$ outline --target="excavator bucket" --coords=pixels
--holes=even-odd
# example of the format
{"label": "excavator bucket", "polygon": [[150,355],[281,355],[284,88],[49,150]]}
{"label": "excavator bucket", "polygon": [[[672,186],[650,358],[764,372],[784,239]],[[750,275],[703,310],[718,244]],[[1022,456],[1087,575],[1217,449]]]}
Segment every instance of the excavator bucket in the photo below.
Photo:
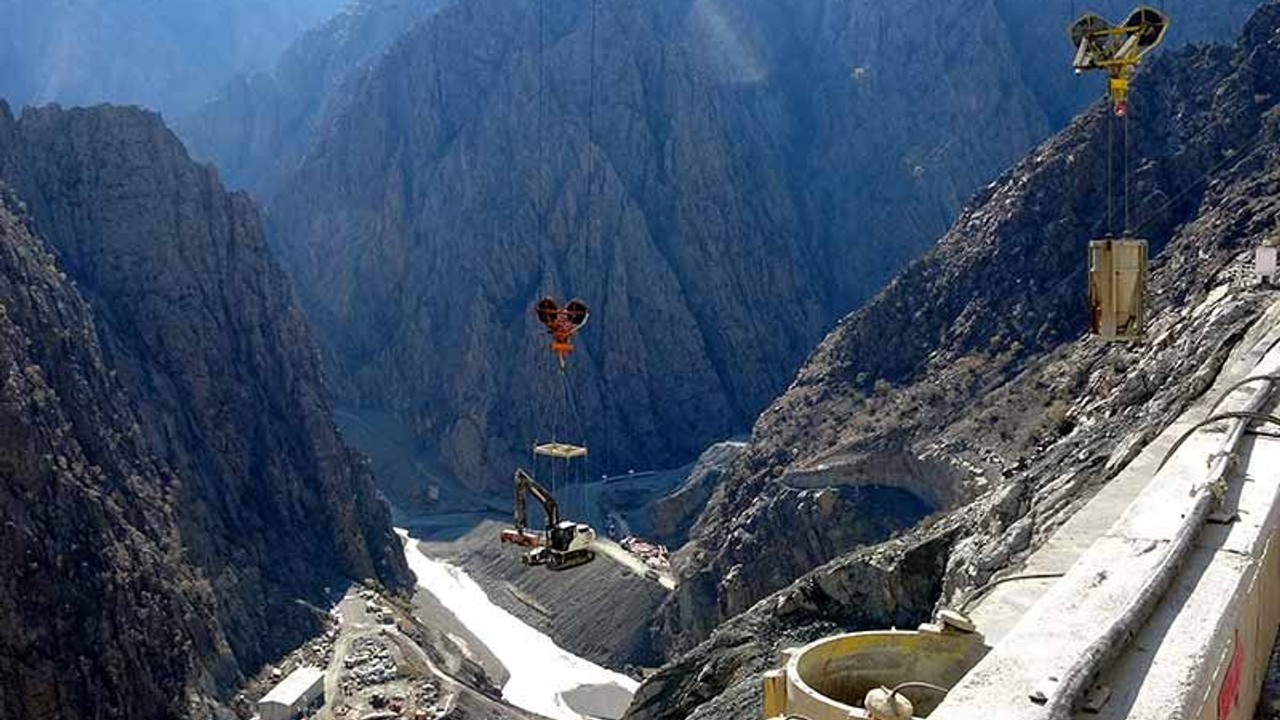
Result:
{"label": "excavator bucket", "polygon": [[540,547],[543,543],[543,538],[540,534],[526,530],[511,528],[502,530],[500,537],[501,542],[522,547],[533,548]]}
{"label": "excavator bucket", "polygon": [[1095,240],[1090,245],[1089,290],[1092,315],[1092,333],[1106,340],[1121,341],[1141,340],[1145,331],[1145,295],[1148,267],[1148,246],[1145,240],[1125,238]]}

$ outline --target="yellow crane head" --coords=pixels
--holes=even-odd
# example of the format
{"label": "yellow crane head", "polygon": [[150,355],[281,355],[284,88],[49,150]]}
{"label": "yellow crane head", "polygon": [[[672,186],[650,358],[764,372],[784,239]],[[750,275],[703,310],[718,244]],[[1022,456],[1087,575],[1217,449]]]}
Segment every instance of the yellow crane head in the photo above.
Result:
{"label": "yellow crane head", "polygon": [[1161,44],[1167,34],[1170,22],[1168,15],[1151,6],[1137,6],[1121,25],[1113,25],[1097,14],[1086,13],[1069,27],[1070,38],[1076,50],[1073,66],[1077,73],[1093,70],[1106,70],[1110,76],[1109,86],[1117,115],[1126,115],[1130,76],[1145,56]]}

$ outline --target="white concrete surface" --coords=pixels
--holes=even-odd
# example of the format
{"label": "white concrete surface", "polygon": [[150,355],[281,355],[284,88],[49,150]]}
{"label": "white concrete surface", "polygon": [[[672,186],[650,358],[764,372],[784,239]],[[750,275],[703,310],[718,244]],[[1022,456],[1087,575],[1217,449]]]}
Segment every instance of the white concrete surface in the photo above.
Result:
{"label": "white concrete surface", "polygon": [[[1224,506],[1238,509],[1239,519],[1230,525],[1209,525],[1202,534],[1195,554],[1158,610],[1135,640],[1129,652],[1104,675],[1103,682],[1113,689],[1113,696],[1097,717],[1101,720],[1185,717],[1187,708],[1202,705],[1206,696],[1213,702],[1221,685],[1222,665],[1233,650],[1251,585],[1268,569],[1261,562],[1280,522],[1280,440],[1260,437],[1250,441],[1248,467],[1234,478],[1233,491]],[[1273,627],[1241,631],[1241,641],[1248,652],[1261,655],[1263,670],[1271,645]],[[1241,682],[1243,696],[1260,687],[1261,675]]]}
{"label": "white concrete surface", "polygon": [[[1159,464],[1178,437],[1208,416],[1210,406],[1226,388],[1247,377],[1256,374],[1264,354],[1280,336],[1280,306],[1272,308],[1258,325],[1259,329],[1227,362],[1212,388],[1194,403],[1085,505],[1076,512],[1016,570],[1008,574],[1041,574],[1066,573],[1093,543],[1103,536],[1150,483]],[[972,607],[969,613],[991,644],[997,644],[1047,592],[1058,580],[1014,581],[995,588]],[[1247,393],[1257,388],[1256,384],[1240,392]]]}
{"label": "white concrete surface", "polygon": [[585,695],[619,697],[619,691],[627,696],[633,695],[639,683],[626,676],[606,669],[563,650],[548,637],[491,602],[481,587],[460,568],[431,558],[421,552],[418,542],[410,539],[404,531],[397,530],[406,540],[406,557],[420,587],[435,596],[506,668],[510,676],[503,690],[503,697],[513,705],[555,720],[592,720],[571,708],[565,697],[582,698],[584,688],[594,688],[596,692]]}
{"label": "white concrete surface", "polygon": [[[931,719],[942,720],[1035,717],[1039,708],[1029,698],[1037,689],[1051,694],[1053,684],[1135,596],[1162,559],[1209,472],[1209,464],[1222,442],[1226,423],[1194,435],[1157,475],[1151,476],[1170,443],[1189,426],[1203,417],[1220,392],[1216,388],[1055,535],[1028,563],[1027,572],[1068,571],[1062,580],[1013,585],[999,589],[973,613],[981,632],[1000,637],[992,653],[955,687]],[[1248,443],[1248,477],[1235,477],[1235,496],[1241,520],[1228,527],[1209,527],[1200,534],[1196,552],[1150,621],[1104,680],[1114,693],[1098,717],[1137,720],[1213,717],[1199,714],[1223,679],[1227,658],[1242,623],[1255,642],[1249,653],[1267,654],[1275,628],[1251,619],[1257,612],[1242,610],[1255,600],[1264,549],[1280,525],[1280,445],[1272,438]],[[1222,386],[1251,375],[1280,372],[1280,350],[1273,348],[1280,326],[1273,322],[1259,325],[1268,332],[1254,334],[1225,370]],[[1260,386],[1252,385],[1233,393],[1218,410],[1240,409]],[[1246,716],[1239,707],[1220,720],[1237,720]]]}

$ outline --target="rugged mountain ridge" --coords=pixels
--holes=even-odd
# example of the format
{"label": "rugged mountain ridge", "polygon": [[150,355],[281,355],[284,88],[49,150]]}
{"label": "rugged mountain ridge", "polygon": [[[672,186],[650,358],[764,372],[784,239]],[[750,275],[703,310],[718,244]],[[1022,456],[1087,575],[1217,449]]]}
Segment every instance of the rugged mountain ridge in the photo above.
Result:
{"label": "rugged mountain ridge", "polygon": [[217,164],[227,184],[248,189],[260,200],[269,200],[335,114],[349,101],[350,88],[395,39],[422,20],[448,4],[449,0],[360,0],[307,33],[286,48],[271,72],[259,70],[235,76],[210,100],[177,121],[175,128],[194,157]]}
{"label": "rugged mountain ridge", "polygon": [[[180,715],[188,685],[229,680],[236,668],[219,665],[215,650],[227,642],[217,628],[210,591],[181,556],[167,469],[149,453],[127,399],[112,377],[98,345],[91,311],[62,274],[45,244],[31,233],[16,196],[0,186],[0,371],[4,378],[0,447],[0,536],[5,548],[0,564],[0,718],[155,717]],[[208,665],[194,667],[189,647],[201,647]],[[102,639],[96,649],[85,637]]]}
{"label": "rugged mountain ridge", "polygon": [[231,75],[269,66],[286,46],[306,29],[326,19],[344,5],[344,0],[229,0],[214,5],[200,0],[81,2],[64,0],[0,0],[0,16],[6,18],[0,29],[0,96],[19,106],[60,102],[79,105],[105,102],[142,104],[176,117],[185,114],[209,98]]}
{"label": "rugged mountain ridge", "polygon": [[[1278,299],[1275,289],[1254,287],[1248,279],[1253,248],[1280,223],[1280,4],[1268,3],[1250,20],[1237,44],[1198,47],[1162,57],[1140,76],[1131,122],[1134,155],[1135,225],[1154,245],[1150,340],[1126,347],[1081,337],[1088,321],[1083,296],[1086,241],[1106,231],[1104,184],[1107,109],[1095,107],[977,196],[938,246],[828,336],[787,391],[759,420],[742,464],[729,473],[677,563],[696,592],[672,600],[660,622],[670,648],[690,650],[644,685],[629,718],[728,718],[759,710],[758,674],[784,645],[837,631],[901,624],[903,613],[922,619],[934,604],[961,596],[1041,542],[1211,384],[1227,358]],[[954,493],[950,509],[883,547],[854,550],[831,541],[825,547],[833,560],[782,590],[778,575],[806,573],[806,566],[760,573],[758,557],[785,564],[794,535],[830,537],[834,521],[787,527],[760,521],[796,506],[798,489],[875,483],[923,487],[932,482]],[[904,608],[895,592],[877,612],[853,618],[845,610],[867,591],[855,578],[874,571],[876,587],[914,581],[923,594]],[[925,553],[931,568],[923,578],[900,564],[903,554]],[[922,464],[934,469],[915,477],[899,469]]]}
{"label": "rugged mountain ridge", "polygon": [[[998,1],[895,4],[800,0],[732,4],[714,0],[608,3],[597,8],[596,109],[591,111],[589,3],[546,4],[540,22],[537,3],[469,0],[439,13],[400,39],[365,78],[270,209],[270,231],[326,350],[344,404],[398,412],[450,472],[477,488],[495,488],[523,452],[556,388],[543,387],[550,361],[528,308],[540,293],[583,296],[597,311],[571,367],[582,434],[604,471],[683,465],[711,443],[744,428],[784,385],[828,327],[943,231],[964,198],[1065,120],[1093,90],[1068,84],[1064,66],[1015,61],[1048,35],[1059,41],[1065,16]],[[1219,33],[1243,2],[1231,4],[1195,33]]]}
{"label": "rugged mountain ridge", "polygon": [[346,579],[374,579],[396,589],[412,582],[387,512],[362,459],[344,446],[332,422],[313,347],[284,277],[267,253],[256,210],[246,195],[225,193],[212,168],[195,165],[157,116],[133,108],[31,109],[16,120],[0,102],[0,177],[25,204],[27,221],[6,220],[17,257],[7,278],[6,323],[12,324],[5,401],[14,422],[5,424],[5,529],[20,549],[0,603],[16,621],[3,627],[2,717],[160,717],[211,712],[187,704],[222,701],[240,678],[298,643],[318,626],[309,606]]}

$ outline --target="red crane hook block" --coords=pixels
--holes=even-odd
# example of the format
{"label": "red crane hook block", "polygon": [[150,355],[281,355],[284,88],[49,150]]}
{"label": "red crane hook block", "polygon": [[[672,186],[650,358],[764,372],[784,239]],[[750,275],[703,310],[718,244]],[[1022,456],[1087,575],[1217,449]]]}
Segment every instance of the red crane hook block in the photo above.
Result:
{"label": "red crane hook block", "polygon": [[589,309],[582,300],[572,300],[562,307],[552,298],[548,297],[539,301],[534,308],[538,319],[547,329],[552,338],[550,346],[563,365],[566,359],[573,351],[572,337],[585,326],[589,318]]}

